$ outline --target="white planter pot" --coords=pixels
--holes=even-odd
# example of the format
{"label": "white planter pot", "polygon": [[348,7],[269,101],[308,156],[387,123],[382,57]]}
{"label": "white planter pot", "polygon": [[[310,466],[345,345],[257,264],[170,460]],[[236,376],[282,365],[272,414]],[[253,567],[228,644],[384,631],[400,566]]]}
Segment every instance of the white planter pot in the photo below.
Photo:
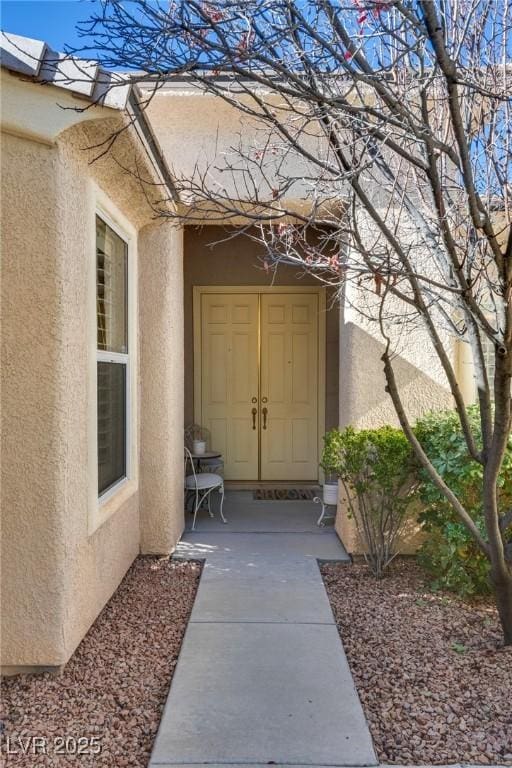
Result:
{"label": "white planter pot", "polygon": [[194,440],[192,445],[193,451],[192,449],[193,454],[198,455],[203,455],[206,451],[206,441],[200,440]]}
{"label": "white planter pot", "polygon": [[337,505],[338,499],[338,483],[324,483],[323,486],[323,500],[324,504],[329,505]]}

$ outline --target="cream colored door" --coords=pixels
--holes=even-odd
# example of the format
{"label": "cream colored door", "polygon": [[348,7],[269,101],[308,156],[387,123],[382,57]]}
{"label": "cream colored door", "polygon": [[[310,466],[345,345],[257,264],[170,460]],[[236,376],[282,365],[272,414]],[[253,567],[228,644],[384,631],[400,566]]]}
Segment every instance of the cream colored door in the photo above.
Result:
{"label": "cream colored door", "polygon": [[211,433],[211,446],[223,453],[225,468],[225,478],[229,480],[253,480],[258,478],[259,425],[258,420],[258,321],[259,307],[257,294],[201,294],[201,422]]}
{"label": "cream colored door", "polygon": [[318,473],[318,294],[285,294],[261,294],[261,480],[317,480]]}

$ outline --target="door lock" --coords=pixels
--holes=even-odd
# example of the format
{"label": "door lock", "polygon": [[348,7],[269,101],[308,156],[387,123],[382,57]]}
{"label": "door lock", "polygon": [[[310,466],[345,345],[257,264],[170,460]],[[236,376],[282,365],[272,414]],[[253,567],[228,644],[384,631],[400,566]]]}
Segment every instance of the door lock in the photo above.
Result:
{"label": "door lock", "polygon": [[257,403],[257,397],[253,397],[251,400],[251,401],[253,404]]}
{"label": "door lock", "polygon": [[268,402],[268,398],[266,397],[262,397],[262,403],[266,403]]}

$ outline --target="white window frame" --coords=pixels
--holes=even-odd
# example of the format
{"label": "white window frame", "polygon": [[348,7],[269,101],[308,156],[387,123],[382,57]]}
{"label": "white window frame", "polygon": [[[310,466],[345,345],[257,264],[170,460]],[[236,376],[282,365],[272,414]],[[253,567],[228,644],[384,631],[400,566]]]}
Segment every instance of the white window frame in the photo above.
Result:
{"label": "white window frame", "polygon": [[[91,535],[134,494],[138,491],[138,427],[137,379],[138,347],[137,318],[137,231],[97,186],[93,185],[91,212],[91,255],[89,275],[89,303],[90,311],[88,327],[90,336],[89,413],[89,535]],[[109,352],[97,349],[97,285],[96,220],[98,216],[127,244],[127,353]],[[98,361],[126,364],[126,474],[102,493],[98,493],[97,374]]]}
{"label": "white window frame", "polygon": [[[123,242],[126,246],[126,255],[127,263],[126,274],[127,288],[125,297],[126,309],[127,353],[122,353],[105,351],[98,349],[96,340],[96,363],[104,362],[125,365],[125,395],[126,399],[125,416],[125,475],[116,481],[104,491],[98,494],[99,502],[103,503],[113,496],[131,477],[131,432],[130,428],[131,420],[130,416],[131,402],[131,345],[132,341],[130,331],[131,302],[130,297],[130,253],[129,240],[125,233],[102,211],[97,211],[96,216],[114,232]],[[97,461],[99,459],[97,450]]]}

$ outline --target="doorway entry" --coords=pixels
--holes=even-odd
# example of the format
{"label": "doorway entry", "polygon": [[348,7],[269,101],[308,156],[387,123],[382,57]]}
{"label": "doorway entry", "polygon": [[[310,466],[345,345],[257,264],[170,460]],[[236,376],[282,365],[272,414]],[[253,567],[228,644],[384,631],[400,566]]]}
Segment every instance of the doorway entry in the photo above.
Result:
{"label": "doorway entry", "polygon": [[194,401],[195,420],[211,432],[211,446],[223,453],[226,479],[240,481],[314,481],[318,479],[319,435],[323,434],[324,414],[325,326],[325,294],[321,287],[219,287],[194,287]]}

